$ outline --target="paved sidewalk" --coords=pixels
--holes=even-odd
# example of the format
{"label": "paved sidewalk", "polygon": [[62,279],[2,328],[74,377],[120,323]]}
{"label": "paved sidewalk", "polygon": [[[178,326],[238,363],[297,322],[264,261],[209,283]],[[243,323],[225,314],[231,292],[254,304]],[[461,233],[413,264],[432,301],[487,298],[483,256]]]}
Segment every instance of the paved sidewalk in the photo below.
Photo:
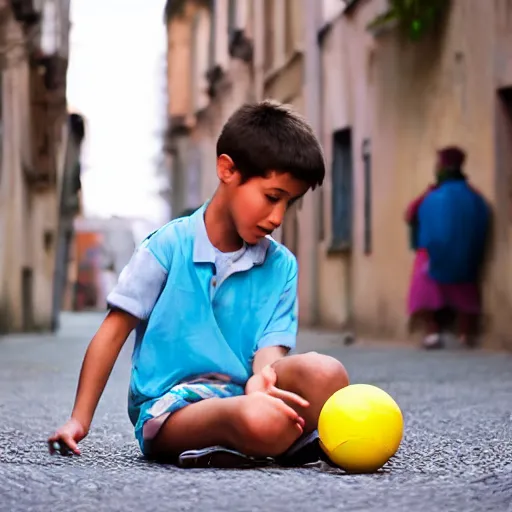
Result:
{"label": "paved sidewalk", "polygon": [[46,435],[67,418],[71,407],[82,357],[90,337],[101,321],[101,316],[93,314],[65,315],[62,332],[55,336],[14,336],[0,339],[0,512],[119,511],[281,511],[306,512],[343,510],[356,511],[512,511],[512,356],[479,352],[451,351],[426,354],[413,348],[341,347],[337,335],[306,332],[301,335],[301,347],[319,346],[344,361],[353,381],[376,384],[391,393],[399,403],[405,415],[405,438],[396,459],[376,475],[350,476],[321,466],[296,470],[271,469],[239,471],[185,470],[148,463],[140,458],[126,410],[131,342],[123,350],[99,407],[90,435],[82,444],[83,456],[79,458],[49,457],[45,443]]}

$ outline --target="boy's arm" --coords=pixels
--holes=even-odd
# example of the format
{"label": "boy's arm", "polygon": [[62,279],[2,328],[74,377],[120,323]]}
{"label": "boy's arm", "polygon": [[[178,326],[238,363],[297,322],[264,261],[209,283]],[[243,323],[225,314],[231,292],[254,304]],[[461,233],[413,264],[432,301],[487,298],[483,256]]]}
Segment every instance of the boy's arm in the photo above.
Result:
{"label": "boy's arm", "polygon": [[139,321],[148,319],[167,279],[167,273],[171,263],[171,253],[165,231],[158,231],[155,236],[148,237],[133,255],[129,263],[122,272],[115,288],[108,296],[107,301],[111,310],[89,345],[83,362],[74,406],[71,418],[48,439],[51,453],[55,451],[54,443],[57,442],[62,449],[62,443],[76,454],[80,453],[77,443],[87,435],[96,408],[116,360],[129,334],[137,325]]}
{"label": "boy's arm", "polygon": [[171,258],[164,251],[166,247],[164,235],[158,233],[142,243],[120,275],[117,285],[107,297],[107,301],[111,310],[87,349],[80,376],[75,406],[71,417],[77,419],[87,431],[96,407],[119,353],[129,334],[137,325],[139,321],[148,319],[165,283]]}
{"label": "boy's arm", "polygon": [[97,406],[114,365],[123,346],[130,333],[137,325],[139,320],[128,313],[118,310],[111,310],[93,338],[86,352],[80,374],[76,398],[71,417],[79,422],[87,433]]}
{"label": "boy's arm", "polygon": [[263,368],[267,366],[271,365],[288,354],[290,348],[281,346],[271,346],[259,349],[254,356],[252,368],[254,374],[260,373]]}
{"label": "boy's arm", "polygon": [[90,343],[85,355],[80,374],[77,392],[71,418],[48,439],[50,453],[59,452],[64,455],[69,450],[77,455],[81,454],[77,444],[87,435],[95,411],[110,374],[121,349],[131,331],[135,328],[139,320],[128,313],[117,310],[112,310],[105,319]]}
{"label": "boy's arm", "polygon": [[288,273],[288,278],[282,290],[277,304],[271,318],[258,341],[257,348],[253,362],[253,371],[260,370],[266,364],[261,365],[261,361],[267,361],[267,364],[275,362],[278,359],[285,356],[290,350],[295,348],[298,328],[298,301],[297,297],[298,277],[298,268],[296,258],[291,257]]}
{"label": "boy's arm", "polygon": [[252,367],[254,376],[249,379],[246,386],[246,393],[257,391],[264,391],[264,388],[275,385],[275,382],[269,383],[270,376],[276,372],[263,370],[272,367],[273,363],[286,356],[289,351],[295,347],[298,324],[297,315],[298,306],[297,299],[297,264],[294,257],[289,270],[289,277],[280,296],[279,301],[270,321],[258,343],[257,349],[254,356]]}

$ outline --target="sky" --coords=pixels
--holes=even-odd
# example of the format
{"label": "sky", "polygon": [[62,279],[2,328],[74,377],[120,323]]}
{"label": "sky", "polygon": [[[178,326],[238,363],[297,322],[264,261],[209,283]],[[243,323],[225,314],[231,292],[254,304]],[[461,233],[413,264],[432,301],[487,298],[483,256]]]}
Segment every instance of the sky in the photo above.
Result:
{"label": "sky", "polygon": [[82,155],[82,179],[85,215],[97,217],[117,216],[144,219],[154,224],[161,224],[168,220],[168,208],[157,192],[166,186],[157,170],[157,160],[161,154],[162,136],[166,122],[166,36],[163,14],[165,0],[71,0],[70,60],[68,74],[68,108],[85,116],[87,133]]}

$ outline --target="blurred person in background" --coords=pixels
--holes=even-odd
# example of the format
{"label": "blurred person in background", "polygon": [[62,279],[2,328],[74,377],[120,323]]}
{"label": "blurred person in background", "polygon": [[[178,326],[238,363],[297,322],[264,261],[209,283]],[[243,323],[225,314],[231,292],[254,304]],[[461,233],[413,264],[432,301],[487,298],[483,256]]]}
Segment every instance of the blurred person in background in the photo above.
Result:
{"label": "blurred person in background", "polygon": [[468,183],[467,175],[462,170],[467,155],[459,147],[446,147],[438,152],[435,173],[435,183],[431,185],[408,206],[405,217],[410,229],[412,247],[416,252],[408,298],[408,312],[411,317],[417,315],[421,317],[427,330],[422,345],[427,349],[443,348],[444,342],[437,314],[447,308],[455,311],[459,341],[469,346],[473,346],[476,324],[481,312],[481,302],[479,288],[479,279],[484,257],[489,225],[490,210],[482,195]]}

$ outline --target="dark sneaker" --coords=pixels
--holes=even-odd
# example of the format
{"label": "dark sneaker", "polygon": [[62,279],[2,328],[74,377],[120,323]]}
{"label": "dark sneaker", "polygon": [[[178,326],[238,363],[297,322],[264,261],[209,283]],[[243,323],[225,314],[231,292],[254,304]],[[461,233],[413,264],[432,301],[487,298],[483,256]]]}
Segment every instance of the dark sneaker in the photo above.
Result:
{"label": "dark sneaker", "polygon": [[178,466],[182,468],[235,468],[239,469],[246,468],[253,468],[257,467],[268,466],[274,463],[273,459],[269,457],[265,458],[256,458],[248,456],[240,452],[220,446],[214,446],[198,450],[189,450],[182,453],[178,459]]}
{"label": "dark sneaker", "polygon": [[320,446],[318,430],[314,430],[313,432],[303,435],[288,449],[286,453],[276,459],[276,462],[280,465],[286,467],[297,467],[312,463],[323,461],[330,465],[333,465],[325,453]]}

